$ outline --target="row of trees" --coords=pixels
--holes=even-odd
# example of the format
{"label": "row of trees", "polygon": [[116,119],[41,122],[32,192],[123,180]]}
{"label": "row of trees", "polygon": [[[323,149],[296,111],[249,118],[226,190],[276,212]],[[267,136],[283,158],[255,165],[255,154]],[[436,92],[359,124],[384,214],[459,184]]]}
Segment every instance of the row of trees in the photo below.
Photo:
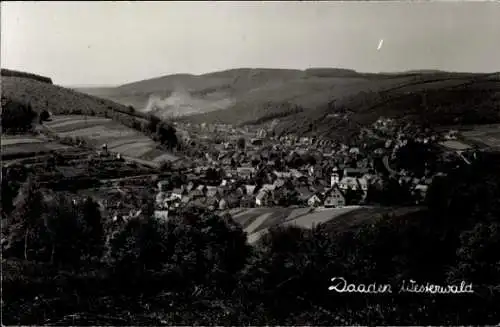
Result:
{"label": "row of trees", "polygon": [[171,150],[177,147],[178,141],[176,133],[176,129],[171,125],[161,120],[157,116],[151,115],[148,118],[148,124],[142,129],[147,133],[156,141],[158,141],[163,145],[167,146]]}
{"label": "row of trees", "polygon": [[133,107],[129,106],[129,115],[122,112],[115,111],[113,114],[114,119],[119,121],[123,124],[144,133],[170,150],[177,148],[180,142],[177,138],[176,129],[170,124],[151,114],[147,117],[145,121],[134,116],[136,113]]}

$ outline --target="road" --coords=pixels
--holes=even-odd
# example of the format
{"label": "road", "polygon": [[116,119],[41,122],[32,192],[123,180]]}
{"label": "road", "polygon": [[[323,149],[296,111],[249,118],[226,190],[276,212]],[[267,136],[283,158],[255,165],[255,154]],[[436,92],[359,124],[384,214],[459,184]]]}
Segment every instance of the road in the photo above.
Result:
{"label": "road", "polygon": [[146,174],[142,175],[139,175],[126,177],[113,179],[100,179],[101,182],[118,182],[127,180],[140,179],[141,179],[149,177],[155,177],[159,175],[157,174]]}

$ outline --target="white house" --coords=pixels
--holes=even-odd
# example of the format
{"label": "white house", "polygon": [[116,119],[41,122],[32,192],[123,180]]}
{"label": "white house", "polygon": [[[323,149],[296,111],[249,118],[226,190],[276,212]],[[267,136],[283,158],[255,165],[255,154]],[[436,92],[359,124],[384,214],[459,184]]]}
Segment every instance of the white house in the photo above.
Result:
{"label": "white house", "polygon": [[168,186],[168,181],[161,181],[157,183],[157,186],[160,192],[164,192],[165,191],[167,186]]}
{"label": "white house", "polygon": [[357,179],[353,177],[344,177],[339,183],[339,188],[343,191],[345,191],[349,189],[356,190],[360,189],[361,188],[358,183]]}
{"label": "white house", "polygon": [[256,202],[255,202],[257,206],[266,206],[268,203],[270,198],[270,194],[269,191],[265,190],[260,190],[256,197]]}
{"label": "white house", "polygon": [[343,193],[339,188],[337,184],[336,186],[326,192],[325,193],[326,198],[325,196],[324,206],[328,208],[335,207],[341,207],[345,206],[345,197]]}
{"label": "white house", "polygon": [[321,204],[321,199],[315,194],[309,198],[307,202],[309,206],[313,207],[318,206]]}

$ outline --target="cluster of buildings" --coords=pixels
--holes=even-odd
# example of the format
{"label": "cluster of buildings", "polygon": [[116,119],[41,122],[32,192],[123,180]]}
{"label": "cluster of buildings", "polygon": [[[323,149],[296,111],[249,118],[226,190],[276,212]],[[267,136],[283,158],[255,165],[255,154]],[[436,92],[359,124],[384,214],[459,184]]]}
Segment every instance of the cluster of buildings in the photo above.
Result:
{"label": "cluster of buildings", "polygon": [[[241,207],[302,206],[331,208],[365,203],[371,189],[383,190],[388,176],[396,179],[399,184],[406,186],[413,196],[416,203],[422,202],[436,172],[430,172],[425,176],[415,176],[403,170],[395,171],[388,167],[398,148],[405,146],[409,139],[426,144],[439,141],[439,135],[430,133],[409,134],[401,130],[393,120],[381,118],[362,134],[366,136],[355,144],[348,145],[336,143],[330,140],[311,137],[298,137],[294,135],[275,137],[267,130],[260,128],[235,128],[224,125],[211,126],[201,125],[193,129],[193,125],[176,126],[188,134],[189,129],[196,131],[188,137],[195,135],[197,140],[208,140],[211,133],[222,133],[224,138],[210,144],[209,149],[198,156],[176,163],[183,167],[175,167],[182,174],[183,182],[174,182],[170,177],[158,182],[154,199],[156,215],[165,217],[183,207],[195,206],[216,210],[222,210]],[[375,168],[374,161],[381,158],[387,169]],[[243,146],[241,142],[242,137],[245,141]]]}

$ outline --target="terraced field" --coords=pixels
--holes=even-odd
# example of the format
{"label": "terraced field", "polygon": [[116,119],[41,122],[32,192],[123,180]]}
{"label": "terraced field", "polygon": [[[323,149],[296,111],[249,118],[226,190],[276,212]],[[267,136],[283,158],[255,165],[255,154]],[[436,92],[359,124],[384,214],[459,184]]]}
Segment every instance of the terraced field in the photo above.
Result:
{"label": "terraced field", "polygon": [[156,148],[156,143],[148,137],[111,119],[91,116],[75,115],[61,116],[54,116],[51,121],[45,123],[46,127],[61,137],[80,137],[85,139],[95,147],[107,144],[110,151],[119,153],[124,156],[149,161],[153,163],[158,164],[164,161],[173,161],[179,158]]}
{"label": "terraced field", "polygon": [[478,126],[466,131],[461,132],[462,136],[464,137],[466,141],[470,141],[475,144],[482,145],[486,147],[490,147],[496,149],[500,149],[500,124],[490,124],[488,125]]}
{"label": "terraced field", "polygon": [[1,151],[2,159],[5,160],[14,159],[22,157],[40,155],[54,151],[66,150],[73,147],[65,145],[42,136],[18,135],[2,135],[1,140]]}
{"label": "terraced field", "polygon": [[391,214],[396,216],[410,212],[422,210],[421,207],[396,208],[384,207],[372,207],[350,206],[341,208],[319,208],[315,209],[307,208],[270,208],[234,209],[231,213],[234,219],[241,224],[248,236],[248,242],[253,243],[266,234],[269,228],[280,225],[295,226],[310,229],[320,224],[324,224],[333,229],[346,229],[380,217],[384,214]]}
{"label": "terraced field", "polygon": [[347,208],[320,209],[302,208],[255,208],[240,210],[234,210],[231,212],[234,219],[241,224],[243,228],[248,235],[249,242],[252,243],[259,239],[262,235],[266,233],[269,228],[284,224],[297,224],[302,227],[307,228],[311,228],[312,224],[316,224],[327,221],[347,212],[357,209],[356,207],[351,207]]}

